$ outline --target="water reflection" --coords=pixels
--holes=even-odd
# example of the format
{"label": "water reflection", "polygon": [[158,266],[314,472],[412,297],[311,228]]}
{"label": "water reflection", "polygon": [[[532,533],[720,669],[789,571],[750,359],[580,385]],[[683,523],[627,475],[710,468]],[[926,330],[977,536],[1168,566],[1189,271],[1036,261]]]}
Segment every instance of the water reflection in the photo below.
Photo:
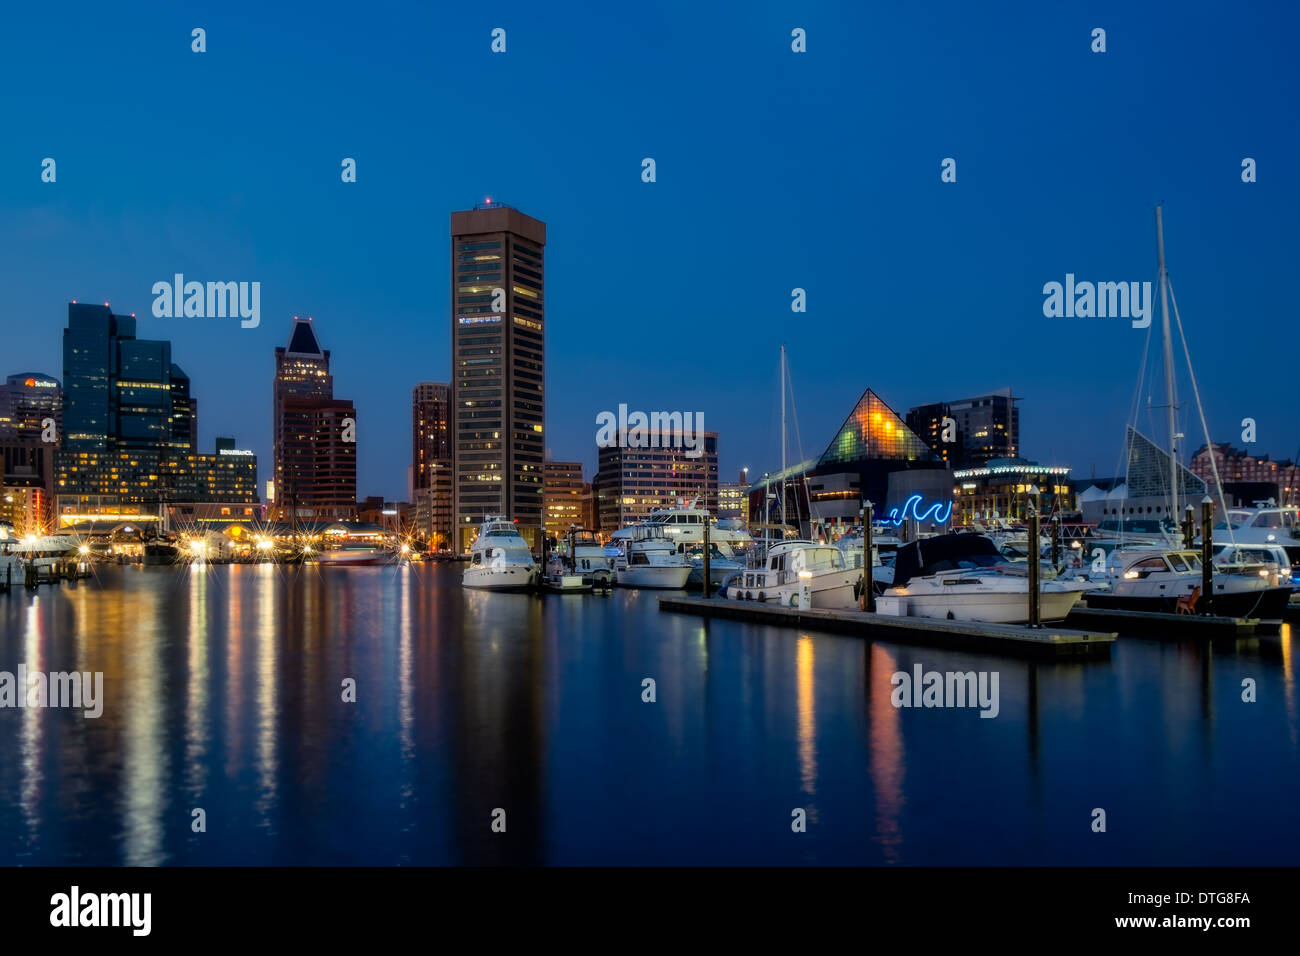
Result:
{"label": "water reflection", "polygon": [[[652,593],[548,597],[463,592],[454,566],[333,569],[250,566],[187,569],[100,568],[97,579],[0,597],[0,669],[104,671],[105,710],[99,721],[66,711],[0,708],[0,862],[157,864],[836,863],[1288,863],[1300,852],[1300,823],[1288,813],[1261,824],[1251,807],[1286,804],[1300,783],[1293,637],[1222,646],[1123,639],[1111,661],[1036,663],[660,613]],[[889,676],[918,664],[938,670],[997,670],[1001,676],[1001,713],[982,720],[975,710],[897,709]],[[1075,807],[1103,804],[1139,821],[1131,836],[1099,845],[1076,839]],[[790,807],[806,807],[809,831],[791,840]],[[1240,701],[1245,677],[1257,681],[1257,704]],[[190,829],[195,807],[207,811],[207,832]],[[658,682],[655,703],[641,699],[646,676]],[[344,681],[355,681],[355,702],[344,702]],[[504,811],[505,831],[492,829],[496,810]]]}

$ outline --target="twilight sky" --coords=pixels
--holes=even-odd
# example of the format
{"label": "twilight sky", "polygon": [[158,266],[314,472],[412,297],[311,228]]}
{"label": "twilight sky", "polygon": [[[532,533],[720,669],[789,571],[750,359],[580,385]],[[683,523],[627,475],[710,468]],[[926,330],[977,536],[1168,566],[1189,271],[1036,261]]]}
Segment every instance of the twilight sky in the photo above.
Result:
{"label": "twilight sky", "polygon": [[[778,345],[788,345],[800,434],[790,433],[791,460],[819,453],[865,387],[897,409],[1012,386],[1021,397],[1024,454],[1083,476],[1114,472],[1146,334],[1123,319],[1043,317],[1044,282],[1154,280],[1154,203],[1164,200],[1168,261],[1214,439],[1239,443],[1242,417],[1258,421],[1257,454],[1296,455],[1294,278],[1297,255],[1297,7],[1281,4],[1141,3],[863,3],[417,4],[377,1],[279,10],[249,3],[11,4],[0,15],[0,184],[0,372],[61,372],[61,336],[68,299],[103,302],[141,317],[141,337],[169,338],[200,402],[200,445],[228,433],[259,454],[260,480],[270,476],[272,350],[287,343],[292,314],[310,314],[332,359],[337,393],[358,405],[359,493],[405,498],[412,384],[449,379],[448,214],[491,195],[547,222],[547,441],[556,458],[595,462],[595,415],[625,402],[631,409],[697,411],[719,433],[723,477],[780,463]],[[242,330],[234,319],[153,319],[151,285],[178,272],[193,280],[261,282],[261,327]],[[342,158],[357,159],[358,182],[340,182]],[[790,312],[793,288],[807,289],[808,313]],[[207,30],[207,53],[191,53],[191,28]],[[790,52],[793,28],[806,29],[808,53]],[[506,29],[507,52],[490,52],[492,28]],[[1242,158],[1257,160],[1258,182],[1242,183]],[[642,158],[656,159],[657,183],[641,182]],[[956,158],[957,182],[940,182],[943,158]],[[43,158],[57,160],[57,182],[40,182]],[[1106,29],[1106,53],[1090,52],[1094,27]],[[1202,439],[1193,416],[1184,428],[1193,447]]]}

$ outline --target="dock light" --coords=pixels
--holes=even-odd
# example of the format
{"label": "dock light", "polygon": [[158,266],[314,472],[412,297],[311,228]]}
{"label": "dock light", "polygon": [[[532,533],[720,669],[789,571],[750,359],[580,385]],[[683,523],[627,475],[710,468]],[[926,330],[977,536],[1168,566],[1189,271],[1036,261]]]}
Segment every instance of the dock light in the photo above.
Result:
{"label": "dock light", "polygon": [[197,555],[201,555],[204,549],[204,543],[200,540],[192,540],[190,543],[190,549],[193,554]]}
{"label": "dock light", "polygon": [[78,549],[79,554],[83,555],[88,555],[90,551],[89,546],[85,544],[81,544]]}
{"label": "dock light", "polygon": [[1076,540],[1071,542],[1070,547],[1073,549],[1081,549],[1082,545],[1080,541]]}
{"label": "dock light", "polygon": [[409,544],[404,544],[400,547],[401,554],[405,555],[410,552],[410,548]]}
{"label": "dock light", "polygon": [[313,550],[310,545],[304,545],[302,549],[303,553],[306,554],[312,553]]}
{"label": "dock light", "polygon": [[256,543],[257,550],[268,550],[271,546],[271,542],[264,538],[259,538]]}

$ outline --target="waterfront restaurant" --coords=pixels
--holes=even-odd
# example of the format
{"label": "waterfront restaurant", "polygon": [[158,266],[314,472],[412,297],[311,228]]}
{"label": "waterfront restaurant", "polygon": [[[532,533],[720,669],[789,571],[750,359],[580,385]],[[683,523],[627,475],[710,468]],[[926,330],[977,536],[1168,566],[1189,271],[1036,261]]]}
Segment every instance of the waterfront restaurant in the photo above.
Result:
{"label": "waterfront restaurant", "polygon": [[1046,516],[1055,513],[1075,513],[1076,505],[1068,467],[1051,467],[1021,458],[991,459],[984,467],[957,470],[953,472],[954,526],[969,526],[972,522],[997,517],[1024,521],[1028,516],[1028,506],[1032,498],[1030,489],[1036,487],[1041,495],[1041,515]]}

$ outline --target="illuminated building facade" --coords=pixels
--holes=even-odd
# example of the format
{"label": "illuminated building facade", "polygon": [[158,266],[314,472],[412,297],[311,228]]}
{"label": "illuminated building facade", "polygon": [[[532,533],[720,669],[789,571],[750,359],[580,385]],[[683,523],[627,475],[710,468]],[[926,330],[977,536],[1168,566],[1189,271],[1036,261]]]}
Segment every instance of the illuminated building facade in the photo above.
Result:
{"label": "illuminated building facade", "polygon": [[303,519],[348,519],[354,517],[356,506],[356,412],[351,401],[334,398],[329,351],[321,349],[312,319],[295,317],[287,346],[275,349],[275,375],[273,383],[274,483],[276,497],[271,510],[275,520]]}
{"label": "illuminated building facade", "polygon": [[565,462],[545,461],[544,466],[544,529],[548,536],[559,538],[567,534],[571,526],[583,527],[583,467],[581,462]]}
{"label": "illuminated building facade", "polygon": [[698,498],[701,506],[716,514],[718,506],[718,432],[704,432],[703,451],[696,457],[689,457],[683,445],[681,433],[665,437],[662,447],[623,447],[627,437],[620,432],[615,447],[599,447],[597,473],[592,483],[599,532],[608,533],[641,521],[655,510],[689,505]]}
{"label": "illuminated building facade", "polygon": [[519,532],[534,550],[539,550],[543,523],[545,394],[544,385],[545,284],[544,280],[545,224],[503,204],[487,201],[470,210],[451,213],[451,301],[453,509],[453,550],[467,552],[485,515],[498,513],[517,520]]}
{"label": "illuminated building facade", "polygon": [[994,459],[985,465],[970,469],[960,469],[953,472],[954,525],[967,526],[972,522],[997,517],[1021,520],[1027,519],[1032,498],[1031,489],[1036,488],[1040,492],[1041,514],[1046,517],[1054,513],[1073,514],[1077,508],[1069,468],[1046,466],[1022,459]]}
{"label": "illuminated building facade", "polygon": [[[1019,453],[1019,412],[1015,404],[1019,401],[1009,389],[972,398],[913,407],[907,414],[906,425],[942,460],[957,469],[979,467],[994,459],[1015,458]],[[944,421],[948,417],[953,423],[952,441],[944,442]]]}
{"label": "illuminated building facade", "polygon": [[821,456],[788,467],[784,472],[768,473],[748,487],[748,514],[750,522],[788,523],[808,537],[833,539],[846,527],[859,523],[858,512],[864,500],[872,501],[878,520],[893,512],[901,516],[927,516],[935,527],[945,526],[950,509],[951,477],[947,464],[870,388],[864,392]]}
{"label": "illuminated building facade", "polygon": [[440,548],[449,542],[452,524],[452,475],[450,386],[444,383],[422,382],[415,386],[412,393],[412,431],[411,500],[414,505],[413,530],[417,537]]}
{"label": "illuminated building facade", "polygon": [[62,436],[62,388],[57,379],[42,373],[23,373],[8,376],[4,385],[0,386],[0,441],[26,441],[34,443],[42,443],[43,423],[53,419],[55,437]]}

